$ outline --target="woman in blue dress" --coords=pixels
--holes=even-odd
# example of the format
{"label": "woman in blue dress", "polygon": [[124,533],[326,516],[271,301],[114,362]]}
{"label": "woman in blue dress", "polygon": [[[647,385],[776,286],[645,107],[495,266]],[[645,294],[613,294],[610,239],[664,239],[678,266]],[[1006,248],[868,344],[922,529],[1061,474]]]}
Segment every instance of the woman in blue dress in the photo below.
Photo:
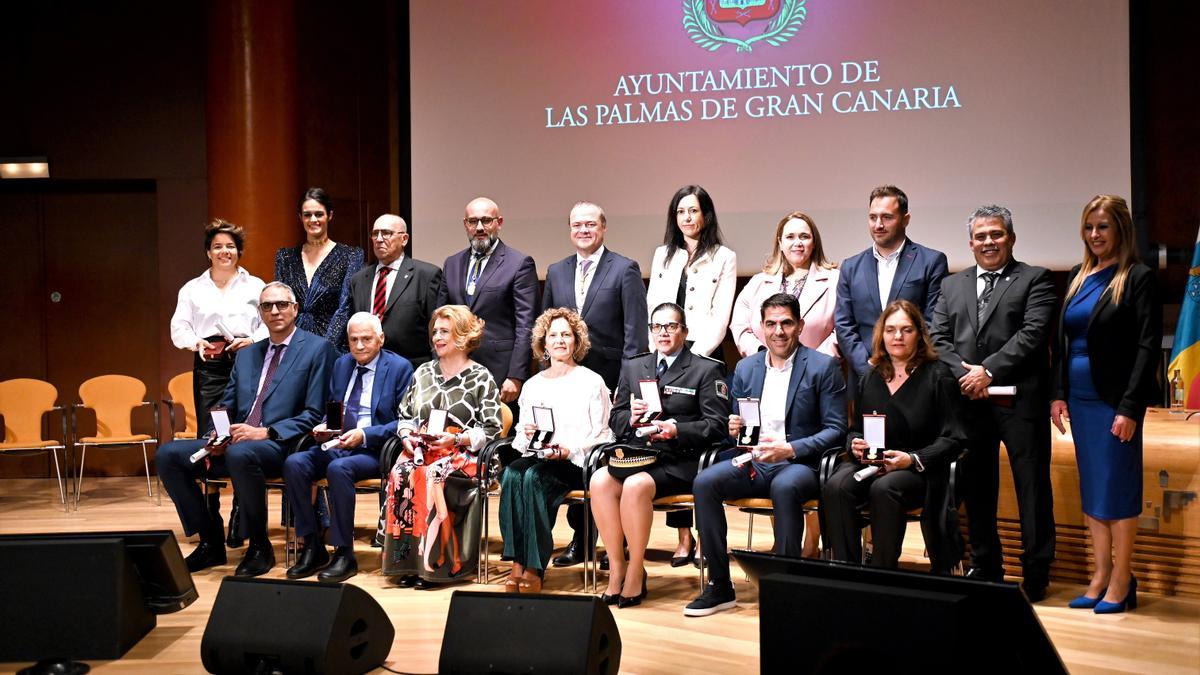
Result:
{"label": "woman in blue dress", "polygon": [[306,241],[299,247],[277,249],[275,261],[275,280],[285,283],[292,288],[299,302],[297,327],[322,336],[341,352],[345,353],[348,349],[345,331],[351,305],[349,285],[352,275],[363,266],[364,258],[363,249],[331,241],[329,234],[329,224],[333,217],[332,201],[322,188],[309,188],[299,200],[300,220],[306,235]]}
{"label": "woman in blue dress", "polygon": [[1146,407],[1159,397],[1157,378],[1163,321],[1152,270],[1138,262],[1130,210],[1123,197],[1099,194],[1083,208],[1081,231],[1084,247],[1084,262],[1071,270],[1055,351],[1056,394],[1051,405],[1051,419],[1061,433],[1067,433],[1063,422],[1069,418],[1080,477],[1081,504],[1093,543],[1095,569],[1086,593],[1072,600],[1069,607],[1111,614],[1136,608],[1136,583],[1130,568],[1138,517],[1142,507],[1142,427]]}

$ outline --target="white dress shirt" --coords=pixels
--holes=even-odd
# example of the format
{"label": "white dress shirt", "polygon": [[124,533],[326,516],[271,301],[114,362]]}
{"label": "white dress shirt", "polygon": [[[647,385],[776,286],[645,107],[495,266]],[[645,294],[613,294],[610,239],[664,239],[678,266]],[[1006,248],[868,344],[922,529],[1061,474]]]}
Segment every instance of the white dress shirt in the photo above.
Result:
{"label": "white dress shirt", "polygon": [[[367,369],[361,376],[363,381],[361,393],[359,400],[359,413],[354,428],[364,428],[372,425],[372,405],[373,381],[379,359],[378,353],[375,358],[363,366]],[[355,368],[348,383],[343,399],[343,411],[349,405],[350,395],[353,389],[355,378],[359,377],[358,372],[359,364],[355,361]],[[342,420],[343,431],[346,427],[346,420]]]}
{"label": "white dress shirt", "polygon": [[216,324],[220,322],[237,337],[251,337],[255,342],[268,336],[267,327],[262,324],[257,305],[264,282],[239,267],[236,274],[223,291],[211,280],[210,269],[184,284],[178,294],[177,306],[170,323],[170,333],[173,344],[180,349],[194,349],[198,341],[221,333]]}
{"label": "white dress shirt", "polygon": [[766,370],[759,408],[761,420],[760,438],[768,437],[782,440],[786,438],[787,393],[797,350],[787,359],[782,367],[778,368],[771,365],[770,351],[764,351]]}
{"label": "white dress shirt", "polygon": [[881,306],[881,310],[887,306],[891,288],[898,265],[899,258],[907,241],[906,238],[897,249],[885,257],[880,254],[876,247],[872,245],[871,249],[877,263],[877,276]]}

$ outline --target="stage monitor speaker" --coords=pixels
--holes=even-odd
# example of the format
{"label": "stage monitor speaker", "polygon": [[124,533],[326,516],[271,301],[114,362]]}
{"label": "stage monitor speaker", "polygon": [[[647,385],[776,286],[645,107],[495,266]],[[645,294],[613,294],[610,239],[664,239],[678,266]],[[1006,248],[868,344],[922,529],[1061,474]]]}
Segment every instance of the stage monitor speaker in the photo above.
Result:
{"label": "stage monitor speaker", "polygon": [[594,674],[617,673],[620,665],[621,639],[610,609],[595,596],[539,595],[519,595],[500,593],[456,591],[452,596],[439,661],[438,673],[583,673]]}
{"label": "stage monitor speaker", "polygon": [[120,537],[81,538],[75,534],[63,539],[46,538],[42,534],[29,539],[13,536],[0,541],[0,588],[4,597],[0,604],[0,662],[33,661],[51,658],[65,658],[82,660],[119,658],[156,626],[156,617],[147,606],[131,555]]}
{"label": "stage monitor speaker", "polygon": [[267,672],[302,673],[363,673],[382,665],[391,649],[395,634],[393,625],[380,605],[366,592],[354,585],[227,577],[222,581],[202,639],[201,658],[205,669],[212,673]]}
{"label": "stage monitor speaker", "polygon": [[760,672],[765,673],[824,673],[859,672],[916,673],[980,670],[1003,672],[1066,673],[1065,666],[1017,584],[984,582],[963,578],[798,559],[746,551],[732,553],[760,590]]}

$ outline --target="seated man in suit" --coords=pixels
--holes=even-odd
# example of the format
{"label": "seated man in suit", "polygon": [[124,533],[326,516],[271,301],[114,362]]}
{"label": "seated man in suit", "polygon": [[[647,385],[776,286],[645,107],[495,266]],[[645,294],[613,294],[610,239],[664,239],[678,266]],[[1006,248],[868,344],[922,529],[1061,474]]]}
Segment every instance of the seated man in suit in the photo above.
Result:
{"label": "seated man in suit", "polygon": [[[570,236],[576,252],[549,266],[541,306],[542,311],[559,307],[575,309],[587,325],[591,348],[581,363],[601,376],[610,393],[616,391],[623,361],[647,351],[647,321],[646,290],[638,263],[605,247],[606,218],[602,207],[589,202],[579,202],[571,210],[568,221]],[[585,547],[583,533],[584,505],[575,504],[568,507],[567,518],[574,532],[573,540],[564,553],[552,559],[555,566],[569,566],[583,561],[590,547]],[[594,528],[587,540],[595,542]]]}
{"label": "seated man in suit", "polygon": [[[341,582],[357,573],[357,563],[353,548],[353,530],[357,481],[380,476],[379,454],[386,439],[396,433],[398,406],[411,380],[414,370],[409,360],[383,349],[385,335],[378,317],[368,312],[358,312],[349,319],[347,329],[350,352],[338,358],[333,367],[330,388],[331,395],[344,406],[337,446],[326,450],[317,445],[293,454],[285,460],[283,471],[295,520],[296,534],[304,540],[303,549],[296,564],[287,570],[287,577],[293,579],[305,578],[319,571],[320,581]],[[312,499],[312,485],[322,477],[327,477],[331,504],[331,544],[336,548],[331,562],[322,540]],[[321,423],[313,431],[327,431],[326,423]]]}
{"label": "seated man in suit", "polygon": [[199,534],[202,541],[186,560],[190,572],[226,563],[222,522],[211,514],[196,480],[206,473],[231,476],[235,496],[241,505],[242,524],[251,542],[234,575],[242,577],[260,576],[274,567],[274,553],[267,534],[266,477],[280,475],[287,451],[309,434],[322,415],[328,389],[329,372],[336,354],[332,346],[323,338],[296,327],[297,305],[293,289],[280,282],[267,283],[259,295],[259,313],[269,332],[269,337],[239,351],[221,405],[228,412],[232,439],[226,447],[212,447],[209,456],[192,463],[191,456],[206,445],[205,439],[166,443],[156,454],[156,465],[164,487],[175,504],[186,535]]}
{"label": "seated man in suit", "polygon": [[799,558],[802,550],[804,523],[803,503],[819,496],[817,468],[824,450],[842,445],[847,428],[845,384],[837,359],[800,345],[799,338],[803,325],[798,302],[794,295],[782,293],[767,297],[759,311],[768,350],[745,357],[737,364],[731,385],[734,412],[729,419],[729,433],[738,443],[745,422],[740,415],[739,398],[758,399],[760,416],[758,443],[751,450],[752,459],[738,466],[732,462],[739,452],[725,452],[717,462],[699,474],[694,484],[697,523],[709,565],[710,580],[704,592],[683,610],[686,616],[706,616],[735,606],[735,595],[730,578],[724,500],[754,497],[770,497],[774,507],[775,552]]}
{"label": "seated man in suit", "polygon": [[869,370],[868,360],[874,326],[883,308],[894,300],[905,299],[917,306],[928,323],[938,300],[942,280],[947,274],[947,256],[943,253],[920,245],[905,236],[911,217],[907,195],[895,185],[884,185],[874,189],[869,196],[868,229],[873,242],[870,248],[842,262],[839,274],[835,312],[835,329],[840,350],[850,368],[850,387],[856,387],[859,379]]}
{"label": "seated man in suit", "polygon": [[407,359],[414,368],[432,359],[428,330],[429,320],[445,285],[441,269],[432,264],[404,255],[409,238],[405,221],[397,215],[385,214],[375,219],[370,237],[377,264],[365,266],[353,275],[350,284],[352,312],[371,312],[380,319],[386,337],[383,347]]}

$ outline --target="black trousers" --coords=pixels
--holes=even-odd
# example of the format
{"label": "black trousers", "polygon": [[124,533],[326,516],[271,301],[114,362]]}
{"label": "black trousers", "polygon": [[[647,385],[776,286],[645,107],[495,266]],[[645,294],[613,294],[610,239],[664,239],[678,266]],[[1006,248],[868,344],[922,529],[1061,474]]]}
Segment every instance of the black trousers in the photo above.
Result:
{"label": "black trousers", "polygon": [[854,479],[853,474],[863,467],[852,462],[842,462],[823,487],[821,509],[824,515],[825,535],[831,543],[835,560],[858,563],[862,561],[862,539],[861,530],[865,523],[859,511],[864,505],[869,507],[873,546],[871,566],[892,569],[897,568],[907,524],[907,511],[924,505],[926,491],[925,476],[910,470],[895,471],[881,476],[877,474],[860,482]]}
{"label": "black trousers", "polygon": [[988,403],[972,405],[972,428],[969,453],[966,459],[966,502],[972,565],[992,573],[1000,573],[1003,567],[1001,546],[996,523],[999,482],[998,455],[1000,441],[1004,442],[1012,471],[1021,527],[1023,576],[1045,583],[1055,554],[1055,528],[1050,470],[1051,450],[1050,428],[1044,417],[1028,418],[1016,414],[1012,409]]}

